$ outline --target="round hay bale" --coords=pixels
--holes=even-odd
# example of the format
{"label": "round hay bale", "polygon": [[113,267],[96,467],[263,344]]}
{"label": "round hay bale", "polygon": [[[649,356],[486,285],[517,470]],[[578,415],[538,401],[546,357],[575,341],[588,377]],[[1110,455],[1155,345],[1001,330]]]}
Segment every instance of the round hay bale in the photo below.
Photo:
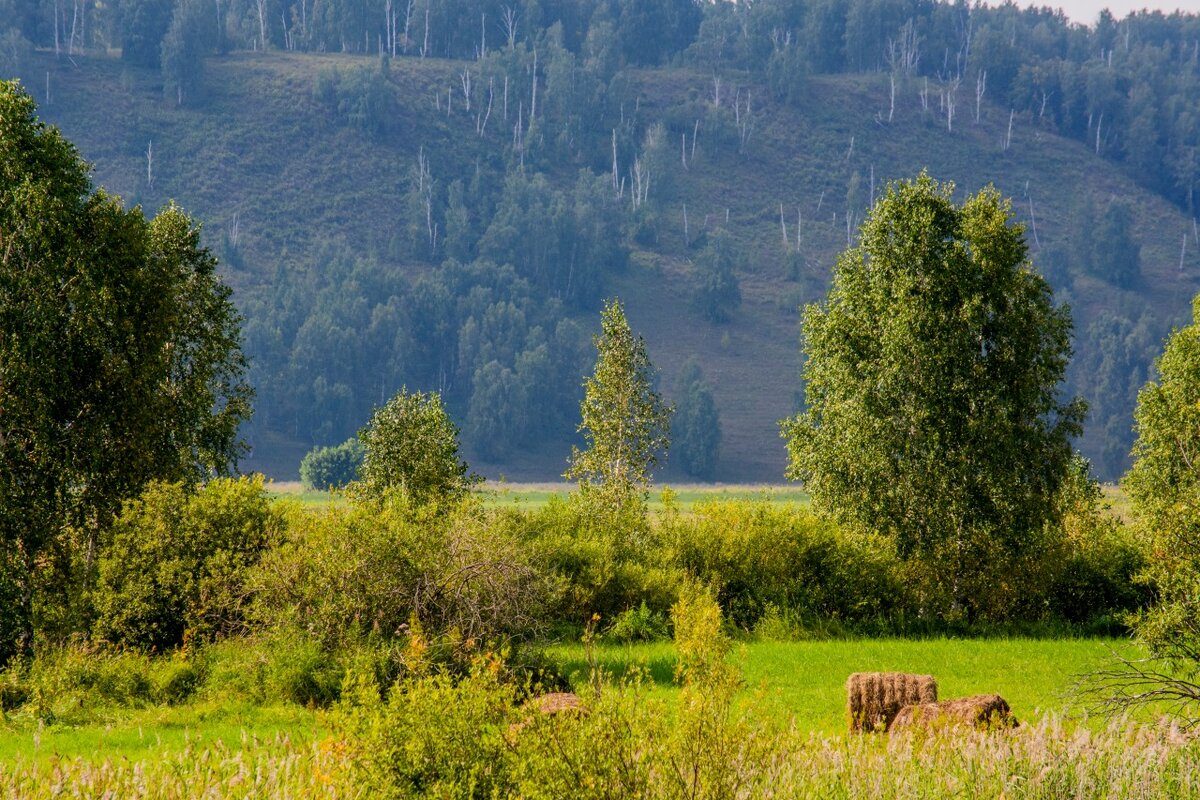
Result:
{"label": "round hay bale", "polygon": [[932,703],[912,704],[901,709],[892,722],[891,731],[911,730],[916,728],[969,727],[986,730],[1015,727],[1019,724],[1007,702],[999,694],[983,694],[964,698]]}

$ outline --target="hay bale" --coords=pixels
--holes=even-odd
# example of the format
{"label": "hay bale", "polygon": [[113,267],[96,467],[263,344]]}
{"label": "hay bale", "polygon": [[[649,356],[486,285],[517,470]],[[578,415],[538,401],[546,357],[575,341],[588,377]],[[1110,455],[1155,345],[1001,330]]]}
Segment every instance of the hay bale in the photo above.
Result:
{"label": "hay bale", "polygon": [[892,721],[902,708],[909,705],[925,703],[937,703],[937,686],[933,676],[894,672],[852,673],[847,681],[849,727],[851,732],[866,732],[888,729]]}
{"label": "hay bale", "polygon": [[901,709],[893,721],[890,730],[894,732],[921,727],[927,728],[950,727],[972,727],[980,729],[1015,727],[1019,724],[1013,714],[1009,705],[999,694],[985,694],[941,702],[914,704]]}
{"label": "hay bale", "polygon": [[511,743],[515,743],[518,736],[539,717],[552,717],[565,714],[570,718],[585,715],[588,710],[582,703],[576,694],[568,692],[553,692],[531,698],[521,705],[519,718],[508,726],[507,737]]}
{"label": "hay bale", "polygon": [[524,705],[529,709],[545,715],[553,715],[565,712],[580,712],[582,708],[580,699],[576,694],[568,692],[547,693],[531,699]]}

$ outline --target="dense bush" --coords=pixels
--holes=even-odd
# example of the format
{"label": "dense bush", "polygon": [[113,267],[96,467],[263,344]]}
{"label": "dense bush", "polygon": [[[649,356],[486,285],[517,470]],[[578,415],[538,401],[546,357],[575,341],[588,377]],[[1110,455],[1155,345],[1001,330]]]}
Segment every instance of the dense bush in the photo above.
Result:
{"label": "dense bush", "polygon": [[764,763],[772,737],[750,725],[745,713],[734,711],[733,698],[741,686],[740,673],[727,660],[731,644],[724,632],[721,611],[711,595],[693,581],[685,584],[671,614],[681,661],[677,677],[682,686],[678,708],[669,716],[662,702],[648,699],[637,678],[616,688],[598,671],[588,678],[593,691],[583,698],[584,710],[545,714],[522,702],[528,691],[500,680],[505,668],[496,654],[481,653],[468,674],[458,679],[444,672],[417,673],[396,684],[383,700],[368,677],[344,696],[340,719],[349,731],[356,776],[372,794],[391,797],[524,797],[528,798],[593,797],[731,798],[744,795],[767,775],[748,771],[748,765]]}
{"label": "dense bush", "polygon": [[264,492],[262,475],[251,478],[215,479],[193,495],[181,484],[152,484],[140,498],[128,504],[113,525],[108,543],[100,554],[95,595],[95,637],[115,644],[162,649],[179,645],[187,639],[210,639],[245,630],[245,612],[249,597],[246,579],[247,571],[281,538],[282,516]]}
{"label": "dense bush", "polygon": [[300,464],[299,471],[302,484],[306,489],[325,490],[343,488],[358,478],[359,469],[363,462],[365,451],[360,441],[356,438],[351,438],[342,444],[334,447],[316,447],[304,456]]}
{"label": "dense bush", "polygon": [[646,604],[651,612],[665,613],[675,601],[683,574],[673,562],[662,538],[664,529],[645,518],[639,508],[627,508],[601,515],[592,513],[589,504],[576,496],[566,501],[554,499],[542,508],[529,511],[508,511],[497,515],[495,524],[511,528],[529,550],[535,563],[541,565],[557,583],[555,615],[559,620],[578,627],[597,612],[605,619],[614,619],[624,611]]}
{"label": "dense bush", "polygon": [[886,620],[911,608],[911,598],[901,579],[900,562],[884,538],[846,531],[827,521],[819,520],[806,510],[776,505],[765,500],[750,502],[710,502],[698,507],[693,520],[682,520],[674,526],[674,548],[680,567],[717,590],[717,596],[732,624],[752,627],[768,608],[784,609],[806,620],[832,619],[847,623]]}
{"label": "dense bush", "polygon": [[361,479],[354,487],[359,497],[379,499],[390,491],[400,489],[407,493],[412,501],[419,504],[443,502],[452,504],[463,497],[481,479],[470,473],[468,465],[460,459],[458,429],[445,410],[439,393],[410,392],[402,388],[387,404],[375,410],[366,426],[358,434],[364,448],[364,458],[359,470]]}
{"label": "dense bush", "polygon": [[436,639],[448,636],[462,641],[526,639],[541,625],[550,587],[531,560],[531,554],[502,526],[490,526],[487,514],[469,501],[450,509],[416,505],[402,492],[393,492],[382,503],[339,508],[321,514],[299,513],[292,518],[286,541],[262,559],[251,582],[258,597],[256,616],[263,625],[304,631],[328,648],[335,648],[369,635],[390,639],[406,634],[415,619]]}
{"label": "dense bush", "polygon": [[428,797],[485,798],[508,795],[508,729],[513,720],[517,693],[513,685],[500,680],[502,671],[494,656],[480,656],[468,675],[459,680],[444,672],[415,676],[394,688],[384,702],[370,680],[358,680],[344,702],[345,723],[353,735],[356,774],[374,796],[407,798]]}

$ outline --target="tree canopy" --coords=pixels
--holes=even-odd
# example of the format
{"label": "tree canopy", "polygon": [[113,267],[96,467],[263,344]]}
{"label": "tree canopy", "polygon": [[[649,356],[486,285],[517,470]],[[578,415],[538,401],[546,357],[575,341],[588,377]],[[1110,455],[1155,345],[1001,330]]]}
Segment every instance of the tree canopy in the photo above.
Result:
{"label": "tree canopy", "polygon": [[1138,670],[1136,675],[1126,675],[1116,685],[1140,699],[1180,701],[1194,711],[1200,703],[1200,688],[1193,679],[1200,664],[1200,464],[1196,463],[1200,448],[1200,295],[1193,300],[1193,323],[1172,333],[1156,363],[1158,379],[1147,383],[1138,395],[1134,463],[1124,482],[1140,521],[1155,546],[1147,577],[1152,580],[1160,600],[1156,606],[1136,617],[1136,631],[1152,656],[1165,662],[1167,670]]}
{"label": "tree canopy", "polygon": [[401,489],[416,504],[452,501],[465,495],[478,480],[459,457],[458,429],[448,416],[437,392],[410,392],[403,387],[387,404],[377,409],[359,436],[365,452],[359,471],[358,493],[369,498],[381,498],[390,490]]}
{"label": "tree canopy", "polygon": [[[237,428],[249,416],[251,391],[245,380],[238,316],[216,272],[216,260],[200,246],[198,226],[173,204],[148,221],[139,208],[124,210],[119,200],[91,187],[88,167],[60,133],[36,120],[34,103],[17,83],[0,82],[0,463],[0,545],[4,551],[4,576],[19,623],[19,650],[31,650],[31,580],[40,552],[69,526],[100,525],[152,479],[193,481],[232,470],[242,449]],[[0,640],[0,661],[12,653],[13,640]]]}
{"label": "tree canopy", "polygon": [[722,433],[719,414],[711,387],[706,381],[698,361],[691,357],[685,364],[676,385],[676,411],[671,422],[674,451],[686,473],[690,476],[705,479],[712,479],[718,458]]}
{"label": "tree canopy", "polygon": [[952,201],[953,187],[922,174],[916,180],[892,184],[861,227],[861,243],[840,255],[827,303],[807,307],[803,320],[807,409],[782,424],[790,457],[789,477],[804,481],[821,509],[842,519],[893,535],[902,554],[933,564],[953,608],[971,613],[968,575],[971,565],[999,553],[1018,554],[1031,536],[1057,515],[1059,489],[1071,472],[1071,438],[1079,432],[1084,412],[1082,401],[1062,402],[1057,394],[1070,353],[1071,320],[1067,309],[1053,305],[1049,285],[1029,268],[1021,226],[1011,224],[1009,204],[988,188],[957,206]]}

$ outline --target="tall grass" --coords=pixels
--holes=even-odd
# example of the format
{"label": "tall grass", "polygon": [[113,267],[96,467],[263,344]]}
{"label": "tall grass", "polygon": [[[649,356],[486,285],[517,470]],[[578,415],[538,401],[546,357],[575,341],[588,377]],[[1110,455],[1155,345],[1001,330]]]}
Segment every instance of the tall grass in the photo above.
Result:
{"label": "tall grass", "polygon": [[[1141,726],[1118,720],[1095,732],[1051,717],[1011,732],[946,732],[889,738],[877,736],[823,737],[792,730],[779,735],[760,759],[736,760],[737,782],[745,788],[742,797],[886,800],[972,798],[987,800],[1006,798],[1121,798],[1150,800],[1200,797],[1200,742],[1170,727]],[[195,744],[153,761],[74,759],[0,766],[0,797],[40,798],[75,797],[170,798],[363,797],[369,791],[351,767],[348,746],[334,737],[300,745],[282,737],[269,743],[247,742],[243,748]],[[678,797],[671,771],[679,764],[651,759],[644,774],[649,797]],[[585,798],[601,796],[585,782],[559,784],[557,796]],[[514,787],[506,796],[538,794],[537,787]],[[513,744],[510,756],[517,759],[521,747]],[[579,724],[565,719],[561,726]]]}
{"label": "tall grass", "polygon": [[148,761],[71,759],[0,766],[0,797],[29,799],[71,797],[152,798],[159,800],[200,797],[219,798],[339,797],[355,795],[348,774],[344,745],[333,738],[299,746],[283,736],[271,742],[246,741],[241,749],[232,749],[221,743],[189,745],[174,753]]}

